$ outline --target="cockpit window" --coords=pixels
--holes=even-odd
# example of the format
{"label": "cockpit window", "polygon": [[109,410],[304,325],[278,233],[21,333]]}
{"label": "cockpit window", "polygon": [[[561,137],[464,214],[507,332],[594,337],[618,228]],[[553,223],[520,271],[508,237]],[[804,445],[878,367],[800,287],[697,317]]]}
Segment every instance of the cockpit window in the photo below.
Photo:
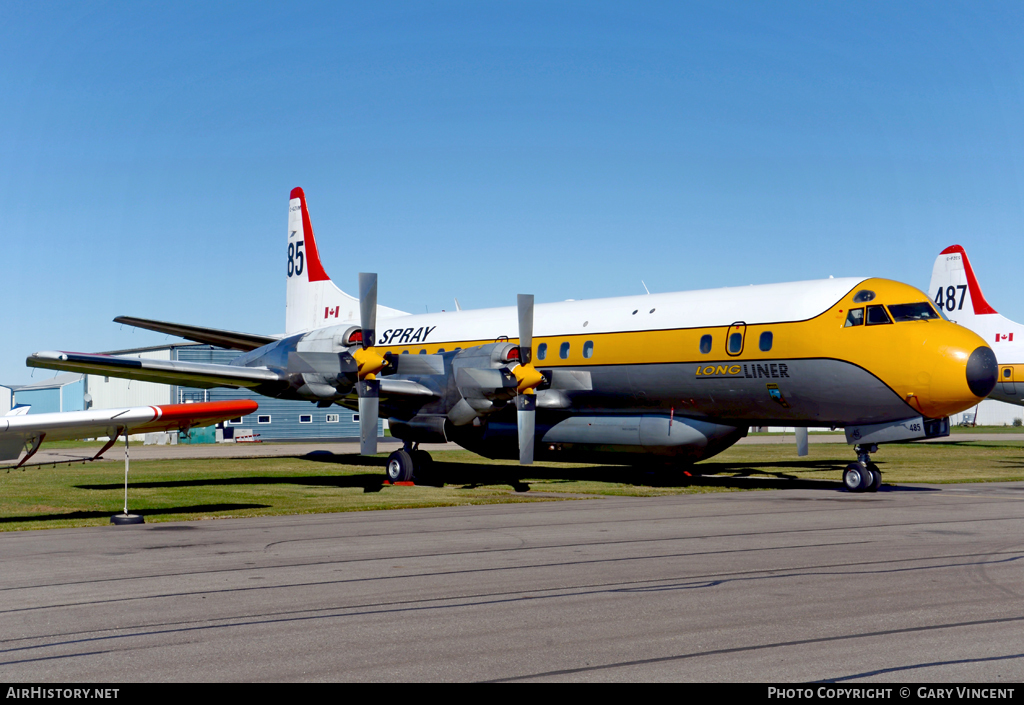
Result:
{"label": "cockpit window", "polygon": [[853,303],[865,303],[875,299],[876,293],[870,290],[859,290],[855,295],[853,299]]}
{"label": "cockpit window", "polygon": [[873,306],[868,306],[866,320],[867,325],[891,324],[892,322],[885,310],[885,307],[881,305],[875,305]]}
{"label": "cockpit window", "polygon": [[895,322],[938,319],[939,317],[929,303],[922,302],[906,304],[889,305],[889,311]]}
{"label": "cockpit window", "polygon": [[864,308],[856,308],[849,311],[844,327],[850,327],[863,325],[864,321]]}

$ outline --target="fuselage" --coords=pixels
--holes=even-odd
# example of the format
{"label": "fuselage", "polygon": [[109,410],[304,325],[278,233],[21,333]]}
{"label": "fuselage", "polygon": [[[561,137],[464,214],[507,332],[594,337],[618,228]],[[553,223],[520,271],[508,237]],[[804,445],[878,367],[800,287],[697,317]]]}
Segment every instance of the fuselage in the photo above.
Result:
{"label": "fuselage", "polygon": [[[930,302],[928,296],[911,286],[884,279],[845,278],[544,304],[536,305],[533,364],[541,371],[567,370],[587,374],[590,388],[560,390],[557,408],[569,414],[660,414],[746,426],[767,424],[829,426],[868,424],[916,416],[940,418],[975,405],[979,398],[970,388],[967,365],[974,351],[987,346],[975,333],[935,316],[930,320],[898,320],[890,314],[887,323],[848,325],[851,310]],[[506,340],[517,343],[517,311],[514,307],[400,316],[377,320],[376,350],[401,354],[435,354]],[[239,357],[234,364],[285,368],[289,351],[334,352],[344,349],[344,336],[358,322],[347,321],[296,336]],[[869,301],[853,301],[863,291],[871,292]]]}

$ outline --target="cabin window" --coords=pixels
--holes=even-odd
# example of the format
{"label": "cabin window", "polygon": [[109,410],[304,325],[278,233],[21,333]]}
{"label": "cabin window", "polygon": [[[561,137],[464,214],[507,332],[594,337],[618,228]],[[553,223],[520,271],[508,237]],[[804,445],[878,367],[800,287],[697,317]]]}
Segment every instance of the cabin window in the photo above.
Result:
{"label": "cabin window", "polygon": [[593,341],[585,341],[583,348],[583,356],[588,359],[592,357],[593,355],[594,344]]}
{"label": "cabin window", "polygon": [[420,355],[425,355],[427,354],[427,350],[425,349],[421,349],[419,352]]}
{"label": "cabin window", "polygon": [[537,348],[537,360],[543,360],[546,358],[547,348],[547,343],[541,343]]}
{"label": "cabin window", "polygon": [[445,349],[443,348],[439,348],[437,352],[438,353],[444,353],[445,351]]}
{"label": "cabin window", "polygon": [[304,414],[299,416],[299,424],[308,424],[312,423],[312,415],[308,414]]}
{"label": "cabin window", "polygon": [[1011,368],[1007,367],[1009,368],[1004,368],[1003,373],[1003,377],[1007,379],[1011,377]]}
{"label": "cabin window", "polygon": [[864,308],[856,308],[849,311],[844,327],[851,327],[863,325],[864,321]]}
{"label": "cabin window", "polygon": [[742,351],[743,341],[743,337],[742,333],[737,332],[729,334],[728,352],[732,354],[738,354]]}
{"label": "cabin window", "polygon": [[888,308],[891,315],[895,322],[938,319],[939,317],[929,303],[923,302],[918,303],[891,305]]}
{"label": "cabin window", "polygon": [[326,414],[326,423],[340,423],[340,414]]}
{"label": "cabin window", "polygon": [[870,301],[874,299],[876,295],[874,291],[868,290],[859,290],[855,295],[853,299],[853,303],[865,303]]}
{"label": "cabin window", "polygon": [[881,305],[867,306],[866,324],[870,326],[872,325],[891,324],[892,322],[885,310],[885,307]]}
{"label": "cabin window", "polygon": [[570,347],[570,342],[565,342],[560,345],[559,352],[559,357],[562,359],[567,359],[569,355]]}
{"label": "cabin window", "polygon": [[773,342],[773,334],[769,330],[761,333],[759,340],[759,349],[764,352],[767,352],[771,350]]}
{"label": "cabin window", "polygon": [[711,351],[713,342],[711,334],[706,334],[701,337],[700,342],[699,348],[701,353],[705,354],[709,354]]}
{"label": "cabin window", "polygon": [[271,415],[259,415],[257,418],[257,424],[271,424]]}

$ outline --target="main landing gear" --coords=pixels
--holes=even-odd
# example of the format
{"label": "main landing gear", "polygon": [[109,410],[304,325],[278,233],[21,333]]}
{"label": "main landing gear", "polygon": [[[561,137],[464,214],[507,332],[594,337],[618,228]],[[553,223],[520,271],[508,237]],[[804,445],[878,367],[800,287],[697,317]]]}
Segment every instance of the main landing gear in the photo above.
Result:
{"label": "main landing gear", "polygon": [[428,474],[433,462],[431,456],[426,451],[418,449],[418,444],[410,444],[406,443],[401,450],[394,451],[389,455],[386,468],[387,480],[393,484],[401,482],[413,482],[414,478],[423,481]]}
{"label": "main landing gear", "polygon": [[858,456],[858,461],[849,464],[843,472],[843,482],[847,490],[853,492],[876,492],[881,484],[881,474],[878,468],[870,459],[870,453],[877,452],[877,444],[855,445],[855,451]]}

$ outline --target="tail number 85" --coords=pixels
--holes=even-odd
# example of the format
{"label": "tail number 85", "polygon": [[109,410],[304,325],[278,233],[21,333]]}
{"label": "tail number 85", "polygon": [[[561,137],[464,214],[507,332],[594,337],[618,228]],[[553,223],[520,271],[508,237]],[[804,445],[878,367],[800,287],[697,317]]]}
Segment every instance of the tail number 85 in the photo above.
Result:
{"label": "tail number 85", "polygon": [[299,241],[295,243],[289,243],[288,248],[288,253],[287,276],[291,277],[294,275],[301,275],[304,267],[304,254],[302,250],[304,241]]}

